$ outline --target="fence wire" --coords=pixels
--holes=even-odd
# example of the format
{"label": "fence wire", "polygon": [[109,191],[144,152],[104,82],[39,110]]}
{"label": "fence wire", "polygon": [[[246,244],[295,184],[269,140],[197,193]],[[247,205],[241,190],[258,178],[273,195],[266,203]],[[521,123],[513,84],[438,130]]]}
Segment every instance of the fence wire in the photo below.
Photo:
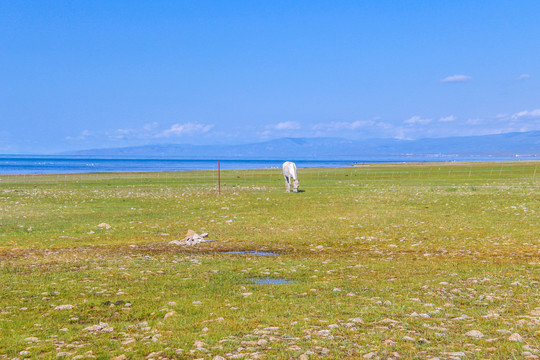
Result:
{"label": "fence wire", "polygon": [[[300,189],[304,191],[315,190],[321,191],[350,189],[352,190],[364,187],[413,186],[438,186],[505,187],[511,182],[513,187],[519,184],[536,187],[540,186],[540,173],[538,169],[540,161],[526,162],[478,163],[382,164],[375,164],[335,168],[298,168],[298,176],[300,183]],[[247,190],[266,191],[285,190],[285,183],[281,169],[274,168],[262,169],[230,169],[218,171],[216,162],[216,168],[211,170],[151,172],[53,174],[11,175],[0,175],[0,189],[11,190],[30,188],[69,189],[121,188],[134,189],[155,188],[186,192],[193,191],[214,193]]]}

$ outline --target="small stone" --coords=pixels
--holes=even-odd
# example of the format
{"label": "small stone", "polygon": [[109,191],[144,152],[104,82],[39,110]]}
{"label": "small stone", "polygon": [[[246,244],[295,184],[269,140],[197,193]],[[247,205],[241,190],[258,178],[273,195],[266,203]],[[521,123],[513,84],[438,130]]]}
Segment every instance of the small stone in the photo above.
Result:
{"label": "small stone", "polygon": [[25,356],[30,354],[30,352],[25,350],[21,351],[20,350],[19,355]]}
{"label": "small stone", "polygon": [[509,341],[518,342],[522,342],[524,341],[522,337],[522,336],[517,333],[513,333],[508,339]]}
{"label": "small stone", "polygon": [[169,311],[171,312],[167,312],[164,317],[164,319],[166,319],[174,315],[176,313],[173,311]]}
{"label": "small stone", "polygon": [[55,307],[54,310],[72,309],[75,306],[68,304],[64,305],[60,305]]}
{"label": "small stone", "polygon": [[331,332],[329,331],[331,330],[321,330],[317,332],[317,335],[325,337],[329,336]]}
{"label": "small stone", "polygon": [[184,239],[186,239],[192,237],[194,235],[196,235],[195,231],[194,231],[190,229],[186,232]]}
{"label": "small stone", "polygon": [[463,352],[448,352],[443,354],[451,356],[456,357],[464,357],[467,355]]}
{"label": "small stone", "polygon": [[173,240],[167,243],[170,245],[182,245],[183,243],[178,240]]}
{"label": "small stone", "polygon": [[203,342],[199,340],[197,340],[194,342],[194,346],[197,348],[204,348],[205,345],[207,345]]}
{"label": "small stone", "polygon": [[476,330],[472,330],[468,332],[464,335],[471,337],[476,338],[482,338],[484,336],[480,331]]}
{"label": "small stone", "polygon": [[123,341],[122,342],[123,345],[126,345],[132,343],[136,341],[134,338],[128,338]]}
{"label": "small stone", "polygon": [[372,352],[368,353],[364,355],[363,354],[363,358],[367,359],[371,359],[373,358],[378,354],[375,352]]}
{"label": "small stone", "polygon": [[111,358],[111,360],[123,360],[127,359],[127,356],[125,354],[121,354],[121,355]]}
{"label": "small stone", "polygon": [[407,336],[403,336],[403,340],[414,341],[415,341],[415,338],[414,338]]}
{"label": "small stone", "polygon": [[213,358],[211,359],[214,360],[225,360],[227,359],[221,356],[217,355]]}
{"label": "small stone", "polygon": [[33,342],[37,342],[40,340],[36,337],[28,337],[24,339],[24,341]]}
{"label": "small stone", "polygon": [[301,355],[300,355],[298,359],[301,360],[308,360],[309,358],[307,354],[303,354]]}
{"label": "small stone", "polygon": [[363,323],[363,320],[359,317],[355,318],[353,318],[349,319],[350,322],[357,323]]}
{"label": "small stone", "polygon": [[110,225],[106,223],[101,223],[98,225],[96,226],[100,228],[111,229],[111,225]]}
{"label": "small stone", "polygon": [[267,344],[268,342],[268,341],[264,339],[261,339],[257,341],[257,345],[259,346],[263,346]]}
{"label": "small stone", "polygon": [[383,305],[387,306],[391,306],[392,304],[392,302],[388,300],[384,301]]}
{"label": "small stone", "polygon": [[83,331],[96,332],[113,332],[114,329],[107,324],[109,323],[105,323],[101,322],[97,325],[95,325],[84,328]]}

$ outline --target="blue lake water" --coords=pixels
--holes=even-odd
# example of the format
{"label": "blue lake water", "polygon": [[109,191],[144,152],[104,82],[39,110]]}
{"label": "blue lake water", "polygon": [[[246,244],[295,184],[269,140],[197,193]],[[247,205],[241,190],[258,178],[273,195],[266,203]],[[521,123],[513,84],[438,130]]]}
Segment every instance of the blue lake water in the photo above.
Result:
{"label": "blue lake water", "polygon": [[236,254],[247,255],[266,256],[278,256],[279,254],[274,252],[254,251],[229,251],[228,254]]}
{"label": "blue lake water", "polygon": [[248,279],[257,285],[271,285],[288,284],[293,283],[295,282],[291,280],[272,278],[249,278],[251,279]]}
{"label": "blue lake water", "polygon": [[[0,155],[0,174],[32,174],[55,173],[77,173],[165,171],[210,170],[217,170],[218,160],[192,160],[168,158],[124,158],[77,156],[41,156],[19,155]],[[469,157],[447,156],[395,156],[393,157],[376,157],[342,160],[302,160],[288,159],[296,162],[298,168],[346,167],[358,163],[422,162],[443,161],[527,160],[537,160],[537,157],[525,158]],[[221,160],[221,169],[253,169],[280,168],[284,160],[249,160]]]}

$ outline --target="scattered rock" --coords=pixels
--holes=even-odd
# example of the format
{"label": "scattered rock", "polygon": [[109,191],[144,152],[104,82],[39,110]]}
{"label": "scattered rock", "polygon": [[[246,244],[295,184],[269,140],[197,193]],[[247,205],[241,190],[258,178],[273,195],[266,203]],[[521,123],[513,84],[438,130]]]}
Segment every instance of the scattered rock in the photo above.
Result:
{"label": "scattered rock", "polygon": [[170,245],[182,245],[182,242],[178,240],[174,240],[167,243]]}
{"label": "scattered rock", "polygon": [[442,353],[449,356],[458,357],[464,357],[467,355],[463,352],[444,352],[446,353]]}
{"label": "scattered rock", "polygon": [[55,307],[54,310],[72,309],[75,306],[68,304],[64,305],[60,305]]}
{"label": "scattered rock", "polygon": [[363,358],[367,359],[371,359],[375,357],[376,357],[377,353],[375,352],[371,352],[369,353],[368,353],[364,355],[363,354]]}
{"label": "scattered rock", "polygon": [[111,360],[123,360],[127,359],[127,356],[124,354],[111,358]]}
{"label": "scattered rock", "polygon": [[317,335],[325,337],[329,336],[331,332],[330,330],[321,330],[317,332]]}
{"label": "scattered rock", "polygon": [[522,337],[522,336],[517,333],[513,333],[508,339],[509,341],[518,342],[522,342],[524,341]]}
{"label": "scattered rock", "polygon": [[166,319],[174,315],[176,313],[173,311],[169,311],[171,312],[167,312],[164,317],[164,319]]}
{"label": "scattered rock", "polygon": [[349,321],[355,323],[363,323],[363,320],[359,317],[355,318],[352,318],[347,321]]}
{"label": "scattered rock", "polygon": [[201,348],[205,348],[204,347],[206,344],[203,342],[199,340],[197,340],[194,342],[194,346],[199,349]]}
{"label": "scattered rock", "polygon": [[484,336],[480,331],[476,330],[472,330],[468,332],[464,335],[471,337],[476,338],[482,338]]}
{"label": "scattered rock", "polygon": [[101,322],[97,325],[95,325],[87,327],[83,329],[84,331],[95,332],[113,332],[114,329],[107,324],[109,323],[105,323]]}
{"label": "scattered rock", "polygon": [[98,225],[96,226],[100,228],[111,229],[111,225],[110,225],[106,223],[101,223]]}
{"label": "scattered rock", "polygon": [[215,240],[209,240],[205,238],[208,237],[208,233],[203,233],[199,235],[192,230],[188,230],[188,231],[185,236],[184,240],[186,245],[195,245],[204,242],[211,242]]}

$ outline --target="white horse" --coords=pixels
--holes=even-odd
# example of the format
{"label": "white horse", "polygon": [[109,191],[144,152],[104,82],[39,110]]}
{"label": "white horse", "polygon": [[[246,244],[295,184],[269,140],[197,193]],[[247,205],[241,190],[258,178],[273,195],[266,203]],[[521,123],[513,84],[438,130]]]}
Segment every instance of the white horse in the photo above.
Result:
{"label": "white horse", "polygon": [[293,192],[298,192],[299,183],[297,175],[297,171],[295,163],[288,161],[286,161],[283,165],[283,174],[285,178],[286,184],[286,192],[290,192],[291,181],[292,182],[293,188]]}

